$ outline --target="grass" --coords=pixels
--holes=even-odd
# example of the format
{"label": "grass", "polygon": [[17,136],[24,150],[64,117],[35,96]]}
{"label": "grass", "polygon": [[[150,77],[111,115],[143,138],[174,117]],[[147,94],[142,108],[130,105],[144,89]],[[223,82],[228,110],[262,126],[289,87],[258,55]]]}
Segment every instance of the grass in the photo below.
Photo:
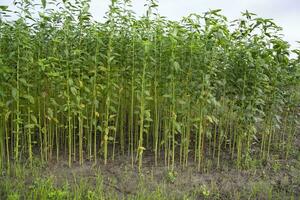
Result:
{"label": "grass", "polygon": [[87,162],[82,165],[78,162],[70,169],[68,166],[68,161],[61,163],[52,163],[44,166],[39,160],[33,162],[34,171],[29,166],[15,166],[17,173],[7,175],[4,170],[1,176],[0,185],[1,190],[0,194],[2,199],[139,199],[143,200],[148,199],[191,199],[289,199],[296,199],[299,194],[299,171],[300,169],[299,160],[292,160],[288,162],[282,161],[280,169],[274,169],[278,164],[271,162],[264,166],[254,165],[251,170],[241,172],[236,169],[230,169],[231,163],[226,163],[229,168],[224,167],[223,169],[212,168],[209,173],[199,173],[192,163],[184,168],[174,168],[172,171],[162,165],[155,167],[150,163],[143,166],[143,175],[141,176],[138,171],[138,166],[132,170],[130,156],[116,157],[115,161],[106,165],[93,165],[93,162]]}

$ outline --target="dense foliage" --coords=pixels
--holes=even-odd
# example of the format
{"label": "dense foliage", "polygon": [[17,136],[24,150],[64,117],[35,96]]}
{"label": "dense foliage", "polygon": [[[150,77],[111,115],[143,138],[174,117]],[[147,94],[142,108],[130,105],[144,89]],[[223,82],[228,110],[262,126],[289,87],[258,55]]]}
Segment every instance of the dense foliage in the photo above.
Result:
{"label": "dense foliage", "polygon": [[156,164],[163,162],[172,170],[177,163],[183,167],[190,162],[196,162],[200,171],[208,157],[215,160],[216,167],[222,166],[222,156],[233,160],[238,168],[247,167],[253,158],[267,159],[273,151],[284,158],[289,156],[297,129],[297,120],[299,101],[300,50],[293,50],[297,58],[291,58],[289,44],[281,38],[280,29],[272,20],[260,18],[246,10],[240,19],[230,22],[220,14],[220,10],[212,10],[201,15],[193,14],[178,21],[170,21],[156,13],[157,4],[152,0],[147,1],[147,13],[139,19],[130,9],[130,0],[112,0],[104,23],[95,22],[89,14],[89,0],[57,2],[53,0],[43,1],[41,5],[37,5],[27,0],[19,0],[14,3],[18,7],[17,18],[11,18],[12,12],[2,5],[0,14],[0,165],[9,167],[11,162],[32,162],[35,157],[46,162],[54,158],[58,161],[66,155],[70,167],[75,160],[81,164],[87,160],[106,163],[118,154],[128,154],[141,171],[144,151],[152,152]]}

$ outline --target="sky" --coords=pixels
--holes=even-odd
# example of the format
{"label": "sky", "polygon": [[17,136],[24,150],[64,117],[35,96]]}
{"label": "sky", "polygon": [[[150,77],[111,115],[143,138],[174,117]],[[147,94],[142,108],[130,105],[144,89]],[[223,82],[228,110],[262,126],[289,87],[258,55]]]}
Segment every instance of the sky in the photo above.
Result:
{"label": "sky", "polygon": [[[159,0],[159,5],[158,10],[161,16],[165,16],[169,19],[174,20],[180,20],[182,16],[186,16],[192,13],[202,13],[207,11],[210,9],[222,9],[222,14],[226,16],[230,20],[238,19],[241,15],[241,12],[247,11],[255,13],[260,17],[273,19],[275,23],[283,28],[284,39],[290,43],[292,48],[300,48],[300,44],[295,41],[300,41],[300,0]],[[101,20],[108,9],[111,0],[91,0],[91,15],[97,20]],[[132,0],[133,10],[139,17],[145,13],[145,0]],[[0,5],[8,5],[13,9],[13,0],[0,0]]]}

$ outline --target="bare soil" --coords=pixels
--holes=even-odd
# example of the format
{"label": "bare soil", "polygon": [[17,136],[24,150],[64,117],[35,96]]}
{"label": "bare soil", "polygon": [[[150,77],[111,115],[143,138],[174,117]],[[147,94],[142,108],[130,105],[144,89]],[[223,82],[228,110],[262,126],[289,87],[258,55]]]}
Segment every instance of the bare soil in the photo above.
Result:
{"label": "bare soil", "polygon": [[212,168],[203,172],[198,172],[196,166],[192,163],[188,166],[184,168],[176,166],[175,170],[175,174],[170,177],[168,168],[163,164],[163,160],[155,167],[153,157],[147,153],[144,158],[142,174],[139,174],[135,163],[132,168],[131,162],[131,158],[127,156],[117,156],[115,160],[109,162],[105,166],[101,161],[96,165],[87,161],[81,166],[77,163],[73,163],[73,165],[70,169],[64,161],[50,163],[44,168],[42,176],[47,177],[52,176],[55,182],[58,186],[63,184],[67,180],[69,184],[77,184],[78,180],[84,179],[90,184],[96,184],[96,180],[97,174],[101,174],[105,190],[115,192],[121,197],[126,197],[131,195],[135,195],[143,189],[150,191],[154,191],[160,188],[167,192],[171,193],[179,198],[189,194],[201,193],[200,186],[206,186],[211,194],[216,194],[223,199],[235,197],[238,198],[244,198],[240,195],[251,196],[257,189],[259,192],[259,199],[268,199],[268,190],[279,192],[284,197],[285,191],[287,195],[292,192],[294,196],[300,197],[300,163],[297,157],[289,160],[275,160],[266,162],[264,166],[254,167],[247,170],[238,170],[230,162],[222,161],[222,168],[218,169]]}

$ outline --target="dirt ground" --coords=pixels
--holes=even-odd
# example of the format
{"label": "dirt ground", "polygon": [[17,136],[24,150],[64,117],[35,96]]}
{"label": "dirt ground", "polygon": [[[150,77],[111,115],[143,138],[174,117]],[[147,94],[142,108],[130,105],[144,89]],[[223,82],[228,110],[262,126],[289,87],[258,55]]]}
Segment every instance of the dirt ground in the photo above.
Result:
{"label": "dirt ground", "polygon": [[[106,193],[115,195],[113,199],[144,199],[147,195],[152,200],[151,194],[158,191],[165,195],[163,199],[253,199],[300,199],[300,136],[295,141],[293,152],[288,160],[279,157],[278,152],[273,154],[269,160],[264,161],[252,159],[250,168],[237,169],[236,165],[232,161],[225,157],[221,157],[221,166],[218,170],[216,167],[216,160],[212,160],[208,158],[202,163],[203,169],[198,172],[196,164],[192,161],[185,167],[180,166],[179,161],[172,172],[164,163],[163,155],[161,156],[157,166],[155,166],[153,153],[144,151],[142,173],[138,173],[137,162],[132,167],[131,156],[117,154],[114,161],[109,160],[106,166],[101,159],[97,163],[86,161],[81,166],[75,161],[69,169],[66,157],[60,157],[59,163],[56,160],[50,161],[46,164],[41,164],[39,160],[33,170],[27,169],[19,175],[12,175],[8,176],[4,174],[0,175],[0,189],[9,183],[13,187],[19,180],[26,181],[19,187],[32,187],[38,178],[45,180],[52,179],[56,188],[62,188],[67,181],[69,186],[78,188],[83,187],[94,188],[98,187],[99,182],[99,177],[101,177],[101,189]],[[138,198],[142,192],[143,197]]]}
{"label": "dirt ground", "polygon": [[153,156],[149,155],[144,157],[142,176],[139,173],[135,164],[133,168],[130,162],[131,158],[127,156],[118,156],[114,161],[110,161],[106,166],[100,163],[96,165],[90,162],[86,162],[81,166],[74,162],[72,169],[68,167],[66,162],[52,163],[45,167],[43,175],[45,177],[52,176],[57,185],[62,185],[66,179],[71,184],[76,184],[77,180],[84,179],[91,184],[96,184],[96,178],[97,174],[101,174],[103,180],[103,184],[106,191],[111,191],[118,194],[120,198],[138,194],[141,190],[154,191],[159,188],[181,199],[186,195],[195,194],[199,193],[199,200],[202,195],[204,189],[208,191],[210,196],[223,199],[250,197],[261,199],[268,199],[270,191],[284,198],[289,199],[289,195],[296,197],[300,197],[300,165],[299,158],[294,158],[288,161],[282,160],[275,160],[268,162],[262,167],[253,167],[247,170],[238,170],[229,161],[224,163],[221,169],[212,168],[204,172],[198,172],[197,167],[192,164],[184,168],[176,166],[175,173],[170,174],[170,170],[161,162],[158,166],[154,166]]}

